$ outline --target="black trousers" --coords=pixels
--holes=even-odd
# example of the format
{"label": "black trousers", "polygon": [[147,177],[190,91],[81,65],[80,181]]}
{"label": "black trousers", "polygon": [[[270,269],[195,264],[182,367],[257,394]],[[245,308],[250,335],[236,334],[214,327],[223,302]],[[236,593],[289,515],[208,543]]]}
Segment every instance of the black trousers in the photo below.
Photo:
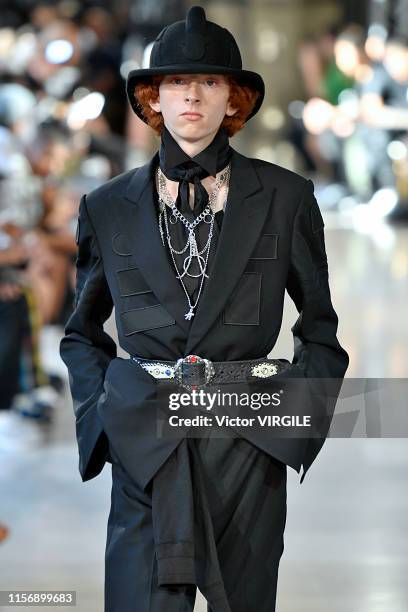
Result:
{"label": "black trousers", "polygon": [[[284,548],[284,532],[286,521],[286,493],[287,471],[286,465],[264,453],[243,438],[210,436],[193,440],[199,452],[213,524],[221,570],[230,606],[233,612],[274,612],[275,608],[279,562]],[[165,587],[158,587],[153,532],[150,487],[143,491],[129,476],[111,447],[112,469],[111,507],[108,521],[105,563],[105,612],[193,612],[197,587],[190,584],[172,591]]]}

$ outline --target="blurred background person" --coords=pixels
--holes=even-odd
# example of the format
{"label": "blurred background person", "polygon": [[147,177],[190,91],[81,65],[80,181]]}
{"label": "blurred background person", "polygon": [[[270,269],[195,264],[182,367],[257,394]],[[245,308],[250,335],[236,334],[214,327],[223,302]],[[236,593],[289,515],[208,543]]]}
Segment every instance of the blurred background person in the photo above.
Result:
{"label": "blurred background person", "polygon": [[[321,129],[320,110],[339,105],[340,94],[354,85],[354,79],[349,65],[341,67],[341,62],[336,61],[336,42],[340,27],[335,25],[320,34],[310,35],[301,42],[298,49],[298,64],[306,97],[315,102],[318,129]],[[294,122],[292,137],[298,132],[297,143],[306,163],[306,167],[313,171],[318,171],[333,178],[337,178],[339,173],[336,158],[331,160],[324,157],[317,135],[311,131],[306,130],[303,122]],[[313,103],[308,103],[304,112],[307,121],[309,112],[309,129],[315,131],[316,129],[313,124]],[[323,102],[317,105],[317,99],[328,102],[327,107]],[[337,61],[340,56],[337,45]]]}

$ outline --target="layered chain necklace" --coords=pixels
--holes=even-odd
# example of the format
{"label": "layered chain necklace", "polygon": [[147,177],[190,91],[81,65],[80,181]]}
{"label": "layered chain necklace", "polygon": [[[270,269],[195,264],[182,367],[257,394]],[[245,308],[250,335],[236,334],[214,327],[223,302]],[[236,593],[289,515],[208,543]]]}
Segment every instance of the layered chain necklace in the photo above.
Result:
{"label": "layered chain necklace", "polygon": [[[208,204],[192,223],[178,210],[167,188],[166,179],[159,165],[156,172],[156,182],[159,199],[159,229],[163,246],[165,246],[164,232],[166,234],[166,238],[174,266],[184,291],[186,295],[189,309],[185,314],[185,319],[189,320],[195,315],[194,310],[198,303],[203,288],[204,280],[209,277],[206,272],[213,234],[215,215],[214,209],[219,191],[225,185],[229,186],[230,172],[230,163],[218,177],[213,190],[209,198]],[[176,250],[172,245],[168,222],[174,224],[180,221],[187,230],[187,242],[181,250]],[[185,275],[194,278],[201,278],[197,297],[194,303],[192,303],[183,279]],[[201,221],[209,225],[209,232],[207,241],[203,248],[199,251],[195,230]],[[175,254],[180,255],[186,254],[183,263],[183,270],[179,271],[175,258]],[[196,275],[188,271],[195,261],[198,265],[200,272]],[[167,211],[168,207],[172,211],[169,217]]]}

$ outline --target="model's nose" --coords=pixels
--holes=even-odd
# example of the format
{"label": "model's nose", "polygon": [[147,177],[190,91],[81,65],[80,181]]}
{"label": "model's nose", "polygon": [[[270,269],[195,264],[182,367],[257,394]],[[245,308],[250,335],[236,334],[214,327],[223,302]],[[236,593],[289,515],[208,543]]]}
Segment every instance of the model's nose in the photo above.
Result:
{"label": "model's nose", "polygon": [[199,91],[199,87],[198,83],[193,81],[194,82],[191,82],[186,93],[186,101],[191,101],[189,102],[195,101],[199,101],[200,97]]}

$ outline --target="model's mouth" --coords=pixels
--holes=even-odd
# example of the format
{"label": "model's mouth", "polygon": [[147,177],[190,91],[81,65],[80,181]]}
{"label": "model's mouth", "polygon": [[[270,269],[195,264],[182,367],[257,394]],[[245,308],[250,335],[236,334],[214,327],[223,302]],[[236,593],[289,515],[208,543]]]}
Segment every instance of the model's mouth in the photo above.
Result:
{"label": "model's mouth", "polygon": [[193,112],[186,112],[181,115],[190,118],[200,118],[203,116],[199,113]]}

